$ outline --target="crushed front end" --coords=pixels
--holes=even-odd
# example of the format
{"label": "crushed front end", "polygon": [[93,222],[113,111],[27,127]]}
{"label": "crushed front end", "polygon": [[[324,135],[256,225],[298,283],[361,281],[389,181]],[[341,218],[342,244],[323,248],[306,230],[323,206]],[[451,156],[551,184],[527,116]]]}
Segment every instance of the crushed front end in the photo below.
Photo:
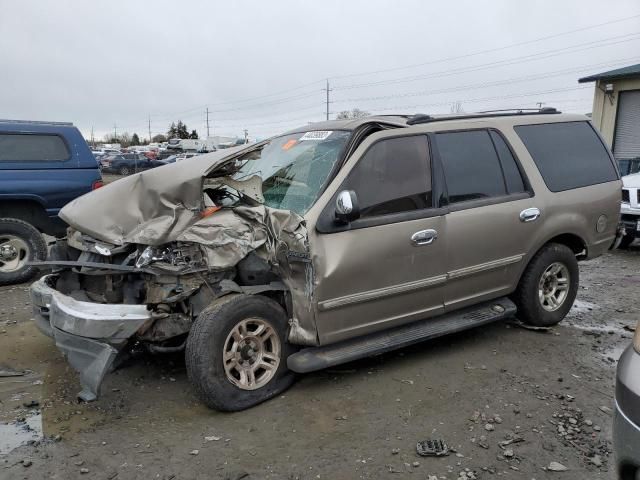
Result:
{"label": "crushed front end", "polygon": [[288,341],[303,345],[317,344],[314,312],[312,308],[313,274],[304,219],[293,211],[265,206],[260,176],[252,175],[233,176],[239,165],[260,157],[260,145],[243,149],[239,158],[232,150],[198,157],[196,162],[186,161],[127,177],[72,202],[62,210],[61,216],[70,226],[66,239],[57,241],[47,262],[35,262],[54,271],[33,284],[30,291],[36,323],[43,332],[53,338],[72,366],[79,372],[82,388],[79,397],[90,402],[98,396],[101,382],[118,357],[125,354],[129,345],[137,344],[154,353],[182,351],[193,322],[204,309],[219,297],[232,293],[267,295],[284,307],[289,319]]}

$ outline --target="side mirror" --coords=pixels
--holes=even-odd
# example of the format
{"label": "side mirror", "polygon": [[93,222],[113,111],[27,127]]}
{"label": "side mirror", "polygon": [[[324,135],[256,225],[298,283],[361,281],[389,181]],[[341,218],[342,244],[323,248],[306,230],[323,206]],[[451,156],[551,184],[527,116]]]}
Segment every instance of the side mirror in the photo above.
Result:
{"label": "side mirror", "polygon": [[335,217],[339,222],[348,223],[360,217],[360,211],[356,193],[351,190],[343,190],[338,195],[336,199]]}

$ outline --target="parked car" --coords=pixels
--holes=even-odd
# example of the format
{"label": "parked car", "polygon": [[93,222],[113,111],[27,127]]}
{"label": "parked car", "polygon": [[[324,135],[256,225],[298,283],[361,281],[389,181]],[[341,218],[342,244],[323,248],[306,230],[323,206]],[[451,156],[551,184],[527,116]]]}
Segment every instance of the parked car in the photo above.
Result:
{"label": "parked car", "polygon": [[[96,398],[103,376],[127,343],[136,340],[154,352],[185,351],[188,376],[198,394],[209,407],[225,410],[242,410],[281,393],[294,382],[294,374],[314,371],[513,316],[538,327],[560,323],[570,309],[578,288],[578,261],[596,257],[607,251],[617,240],[621,183],[613,157],[587,118],[545,109],[540,111],[441,116],[380,116],[308,125],[257,144],[234,147],[120,180],[67,206],[61,213],[72,229],[48,264],[56,270],[30,287],[35,319],[42,331],[52,336],[80,375],[83,399]],[[81,293],[87,301],[74,300]]]}
{"label": "parked car", "polygon": [[42,234],[63,235],[67,226],[58,216],[59,210],[68,202],[103,185],[97,163],[79,130],[70,123],[0,120],[0,213],[0,285],[27,281],[37,273],[37,268],[28,265],[29,261],[47,258],[47,246]]}
{"label": "parked car", "polygon": [[640,476],[640,330],[640,321],[636,329],[633,344],[627,348],[620,358],[617,368],[615,402],[615,417],[613,427],[613,436],[617,475],[620,480],[637,480]]}
{"label": "parked car", "polygon": [[621,216],[621,220],[625,227],[626,234],[622,239],[620,243],[620,248],[628,248],[636,238],[640,236],[640,172],[622,177],[623,186],[622,191]]}
{"label": "parked car", "polygon": [[164,164],[149,158],[144,154],[140,153],[126,153],[124,154],[107,156],[102,158],[100,161],[102,172],[107,173],[117,174],[125,176],[145,170],[157,167]]}

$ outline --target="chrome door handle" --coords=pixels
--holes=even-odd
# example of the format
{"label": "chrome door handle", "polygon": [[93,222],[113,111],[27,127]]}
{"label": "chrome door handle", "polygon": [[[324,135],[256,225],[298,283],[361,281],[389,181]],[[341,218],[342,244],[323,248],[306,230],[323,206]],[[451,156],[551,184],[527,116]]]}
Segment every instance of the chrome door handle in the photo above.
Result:
{"label": "chrome door handle", "polygon": [[437,231],[432,229],[425,229],[427,230],[422,230],[414,233],[411,237],[411,241],[417,246],[426,245],[431,244],[437,237]]}
{"label": "chrome door handle", "polygon": [[532,207],[534,208],[528,208],[520,212],[519,217],[522,222],[531,222],[536,220],[540,217],[541,213],[541,212],[538,208]]}

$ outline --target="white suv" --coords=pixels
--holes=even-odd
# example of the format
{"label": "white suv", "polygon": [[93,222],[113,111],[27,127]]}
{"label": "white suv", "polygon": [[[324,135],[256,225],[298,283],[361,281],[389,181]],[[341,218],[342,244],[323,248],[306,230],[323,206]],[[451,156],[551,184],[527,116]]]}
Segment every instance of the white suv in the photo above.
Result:
{"label": "white suv", "polygon": [[620,244],[620,248],[626,248],[634,241],[636,237],[640,237],[640,173],[634,174],[622,177],[623,185],[622,192],[621,215],[621,220],[624,225],[626,230],[626,234],[623,238]]}

